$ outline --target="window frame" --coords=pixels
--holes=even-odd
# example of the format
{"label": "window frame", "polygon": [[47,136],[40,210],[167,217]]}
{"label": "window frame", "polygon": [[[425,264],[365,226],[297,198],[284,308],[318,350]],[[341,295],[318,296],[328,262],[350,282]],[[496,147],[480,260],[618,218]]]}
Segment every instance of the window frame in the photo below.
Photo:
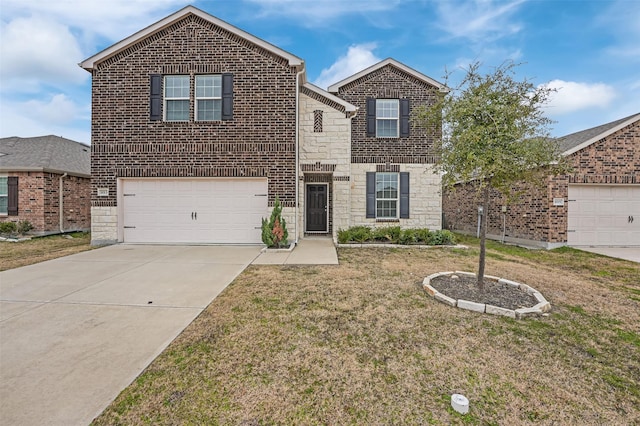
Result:
{"label": "window frame", "polygon": [[[0,209],[0,216],[8,216],[9,206],[9,193],[8,186],[9,188],[8,180],[9,180],[7,175],[0,175],[0,181],[4,179],[4,184],[5,192],[3,195],[0,191],[0,198],[3,198],[7,201],[4,203],[5,207],[4,210]],[[0,182],[0,190],[1,190],[3,186]]]}
{"label": "window frame", "polygon": [[[162,91],[163,99],[163,121],[168,122],[190,122],[191,100],[191,76],[187,74],[170,74],[163,76],[163,87]],[[168,86],[167,82],[169,78],[176,78],[179,77],[187,80],[187,96],[178,96],[180,97],[172,96],[167,96],[167,92]],[[175,101],[180,101],[182,102],[187,101],[188,106],[187,115],[186,119],[168,119],[168,106],[169,102],[173,102]]]}
{"label": "window frame", "polygon": [[[399,219],[400,215],[400,173],[396,172],[376,172],[375,175],[375,218],[378,219],[391,220],[395,220]],[[395,175],[395,185],[396,197],[394,198],[378,197],[378,179],[379,177],[383,178],[390,175]],[[395,201],[395,216],[385,216],[379,215],[379,209],[378,202],[384,202]],[[382,209],[385,210],[384,206]],[[383,190],[384,193],[384,187]]]}
{"label": "window frame", "polygon": [[[400,137],[400,99],[384,98],[375,99],[375,137],[379,139],[384,138],[390,139],[391,138],[395,139]],[[381,135],[380,132],[382,122],[395,122],[395,135]],[[391,103],[392,101],[395,105],[395,117],[389,117],[379,114],[390,110],[387,108],[383,108],[382,105],[384,103]]]}
{"label": "window frame", "polygon": [[[222,95],[223,85],[222,78],[222,74],[198,74],[194,76],[194,121],[222,121],[223,98]],[[214,77],[218,82],[219,96],[198,96],[198,82],[199,78],[203,78],[205,77]],[[214,117],[211,119],[200,119],[198,115],[199,111],[199,101],[219,101],[219,115],[216,119],[214,110]],[[213,95],[215,95],[216,84],[213,85]]]}

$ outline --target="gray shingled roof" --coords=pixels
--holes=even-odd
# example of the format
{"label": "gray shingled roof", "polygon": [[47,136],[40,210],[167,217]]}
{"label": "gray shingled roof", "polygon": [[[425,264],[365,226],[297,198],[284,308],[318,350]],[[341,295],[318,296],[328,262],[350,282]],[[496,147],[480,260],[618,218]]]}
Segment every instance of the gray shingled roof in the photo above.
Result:
{"label": "gray shingled roof", "polygon": [[90,147],[75,141],[52,135],[47,136],[23,138],[17,137],[0,138],[0,171],[4,172],[15,171],[43,171],[68,173],[76,175],[90,176],[91,172],[90,155]]}
{"label": "gray shingled roof", "polygon": [[[608,132],[627,121],[636,116],[640,119],[640,114],[636,114],[608,123],[606,123],[592,128],[577,132],[558,138],[557,140],[560,150],[564,153],[592,139],[596,138],[600,139],[606,137]],[[601,134],[602,136],[598,138]]]}

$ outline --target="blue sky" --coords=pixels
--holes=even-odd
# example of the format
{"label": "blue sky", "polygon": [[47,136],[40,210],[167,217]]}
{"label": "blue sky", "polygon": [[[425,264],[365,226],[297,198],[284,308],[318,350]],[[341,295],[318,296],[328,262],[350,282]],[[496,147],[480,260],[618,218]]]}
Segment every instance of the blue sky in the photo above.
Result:
{"label": "blue sky", "polygon": [[640,112],[640,0],[532,0],[528,1],[456,0],[204,0],[198,1],[168,0],[0,0],[0,137],[54,134],[86,143],[90,142],[91,81],[89,73],[78,67],[78,63],[116,42],[189,4],[197,7],[304,59],[309,80],[324,88],[384,58],[391,57],[441,82],[446,70],[453,71],[451,85],[463,75],[462,68],[474,61],[480,61],[487,67],[498,65],[509,58],[524,64],[518,68],[518,78],[527,78],[535,84],[548,84],[559,89],[547,109],[547,115],[556,121],[552,129],[552,135],[560,136]]}

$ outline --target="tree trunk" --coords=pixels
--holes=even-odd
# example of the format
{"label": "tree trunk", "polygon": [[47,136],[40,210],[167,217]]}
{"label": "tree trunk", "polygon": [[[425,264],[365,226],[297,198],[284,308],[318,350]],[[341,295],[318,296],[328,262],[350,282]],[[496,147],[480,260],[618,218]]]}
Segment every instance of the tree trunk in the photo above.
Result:
{"label": "tree trunk", "polygon": [[484,277],[485,271],[486,249],[486,231],[488,220],[489,194],[489,188],[487,185],[483,190],[483,198],[482,203],[483,213],[481,217],[480,242],[480,248],[479,265],[477,277],[477,284],[480,291],[484,291]]}

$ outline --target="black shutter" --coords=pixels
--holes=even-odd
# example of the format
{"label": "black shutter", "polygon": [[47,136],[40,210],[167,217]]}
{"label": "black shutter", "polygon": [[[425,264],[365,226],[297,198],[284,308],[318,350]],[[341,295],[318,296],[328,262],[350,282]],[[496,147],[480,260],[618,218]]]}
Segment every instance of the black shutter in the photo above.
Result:
{"label": "black shutter", "polygon": [[366,98],[366,136],[375,137],[376,133],[376,99],[372,98]]}
{"label": "black shutter", "polygon": [[409,172],[401,172],[400,175],[400,218],[405,218],[403,219],[409,218]]}
{"label": "black shutter", "polygon": [[158,74],[151,74],[150,77],[150,120],[155,121],[162,120],[162,76]]}
{"label": "black shutter", "polygon": [[366,175],[366,218],[376,218],[376,196],[375,192],[376,182],[376,172],[367,172]]}
{"label": "black shutter", "polygon": [[409,99],[400,99],[400,137],[404,138],[409,137],[410,131],[410,116]]}
{"label": "black shutter", "polygon": [[8,189],[8,216],[18,216],[18,177],[7,177]]}
{"label": "black shutter", "polygon": [[228,73],[224,73],[222,76],[222,120],[233,120],[233,74]]}

